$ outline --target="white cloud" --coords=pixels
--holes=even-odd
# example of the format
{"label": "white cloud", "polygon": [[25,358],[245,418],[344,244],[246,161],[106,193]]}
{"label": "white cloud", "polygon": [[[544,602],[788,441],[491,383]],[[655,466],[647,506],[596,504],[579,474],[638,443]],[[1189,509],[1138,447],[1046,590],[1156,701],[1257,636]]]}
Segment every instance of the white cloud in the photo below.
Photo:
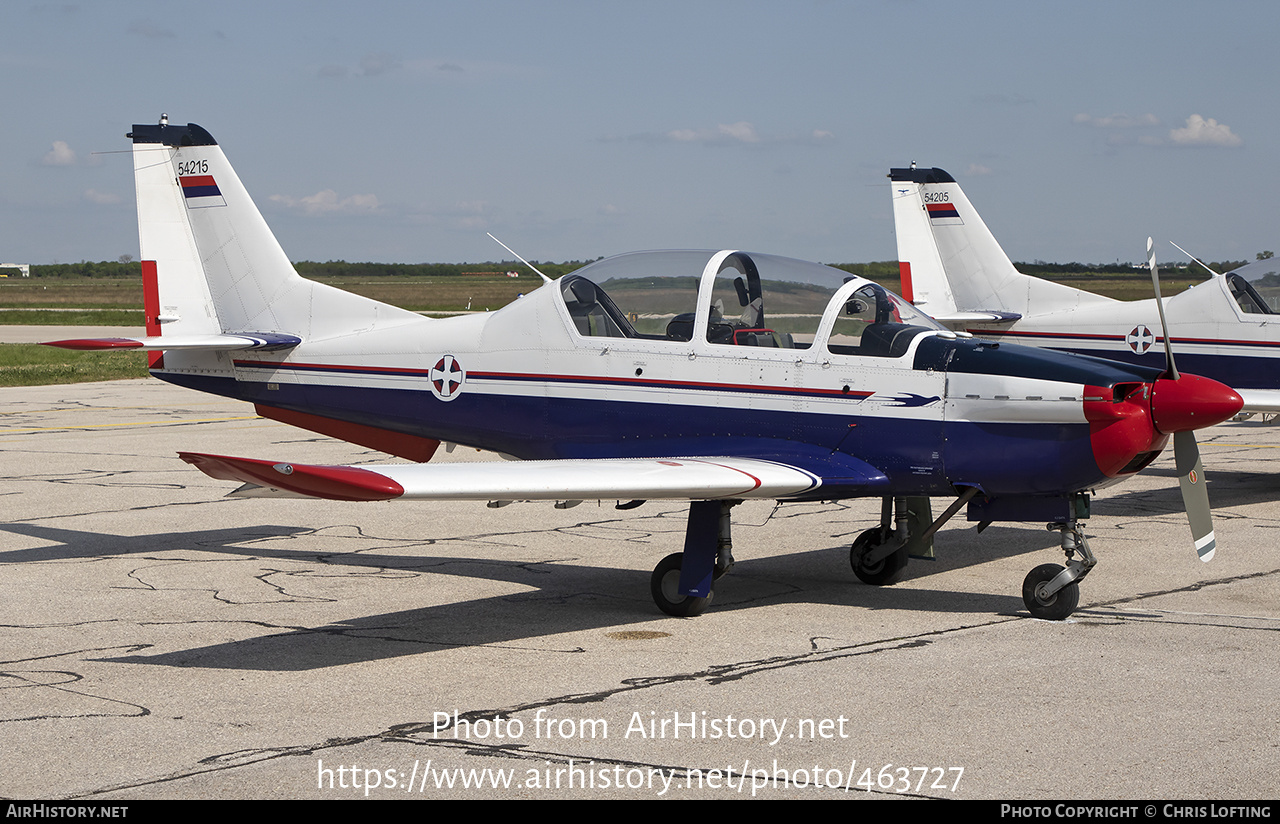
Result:
{"label": "white cloud", "polygon": [[726,143],[759,143],[761,139],[757,134],[753,125],[745,121],[741,121],[731,124],[720,124],[714,129],[687,129],[673,130],[666,133],[667,137],[678,142]]}
{"label": "white cloud", "polygon": [[1156,126],[1160,125],[1159,119],[1153,114],[1149,113],[1133,116],[1123,113],[1119,113],[1107,116],[1095,116],[1084,113],[1080,113],[1074,116],[1073,121],[1078,124],[1087,125],[1102,128],[1131,128]]}
{"label": "white cloud", "polygon": [[1232,148],[1242,145],[1242,139],[1231,131],[1230,127],[1211,118],[1207,119],[1198,114],[1193,114],[1187,119],[1185,127],[1171,130],[1168,137],[1174,144],[1184,146],[1212,146]]}
{"label": "white cloud", "polygon": [[740,121],[733,123],[719,124],[713,128],[695,128],[675,129],[660,133],[653,132],[639,133],[623,137],[599,137],[602,142],[627,141],[650,143],[672,142],[683,143],[696,143],[708,146],[750,145],[755,146],[802,145],[820,145],[835,141],[834,132],[822,129],[814,129],[807,133],[796,133],[778,136],[762,136],[751,122]]}
{"label": "white cloud", "polygon": [[1073,123],[1112,130],[1107,139],[1107,146],[1118,147],[1137,145],[1153,147],[1171,144],[1181,146],[1206,146],[1228,148],[1240,147],[1244,141],[1227,126],[1213,119],[1194,114],[1187,118],[1185,126],[1171,129],[1166,136],[1155,132],[1154,128],[1162,125],[1160,119],[1153,114],[1130,115],[1123,112],[1102,117],[1080,112],[1073,117]]}
{"label": "white cloud", "polygon": [[75,165],[77,160],[76,154],[65,141],[53,141],[51,150],[43,156],[42,161],[43,165],[58,166],[66,166]]}
{"label": "white cloud", "polygon": [[732,124],[722,124],[718,126],[718,131],[723,135],[732,139],[747,143],[756,143],[760,142],[760,137],[756,134],[754,126],[748,122],[742,121]]}
{"label": "white cloud", "polygon": [[489,202],[484,200],[473,200],[471,201],[458,201],[448,216],[452,226],[463,231],[479,231],[488,229],[491,225],[489,214]]}
{"label": "white cloud", "polygon": [[401,61],[393,55],[382,53],[372,53],[364,55],[360,62],[360,71],[363,76],[370,77],[385,74],[402,67]]}
{"label": "white cloud", "polygon": [[1160,125],[1160,118],[1150,113],[1133,115],[1121,113],[1098,116],[1099,115],[1085,114],[1083,112],[1071,118],[1072,122],[1103,129],[1131,129],[1143,127],[1150,125]]}
{"label": "white cloud", "polygon": [[376,196],[371,194],[354,195],[341,199],[333,189],[326,189],[308,197],[298,198],[282,195],[271,195],[271,200],[288,208],[310,216],[316,216],[334,214],[363,214],[377,211],[380,205]]}
{"label": "white cloud", "polygon": [[148,20],[139,20],[132,23],[128,29],[129,33],[136,34],[152,39],[167,38],[172,38],[176,37],[175,33],[170,29],[155,23]]}
{"label": "white cloud", "polygon": [[965,177],[973,177],[987,175],[992,173],[992,168],[976,163],[971,163],[965,171],[964,174]]}
{"label": "white cloud", "polygon": [[995,93],[975,96],[973,99],[975,103],[990,105],[1019,107],[1031,104],[1035,102],[1032,98],[1029,98],[1022,95],[1014,94],[1012,95]]}
{"label": "white cloud", "polygon": [[102,205],[113,205],[121,202],[121,197],[115,194],[104,192],[100,192],[95,189],[89,188],[84,193],[85,199],[95,204]]}
{"label": "white cloud", "polygon": [[343,64],[333,63],[321,65],[317,71],[317,76],[324,79],[342,79],[352,75],[367,77],[375,77],[387,74],[402,69],[404,64],[397,56],[387,53],[371,53],[366,54],[360,59],[358,68],[352,68]]}

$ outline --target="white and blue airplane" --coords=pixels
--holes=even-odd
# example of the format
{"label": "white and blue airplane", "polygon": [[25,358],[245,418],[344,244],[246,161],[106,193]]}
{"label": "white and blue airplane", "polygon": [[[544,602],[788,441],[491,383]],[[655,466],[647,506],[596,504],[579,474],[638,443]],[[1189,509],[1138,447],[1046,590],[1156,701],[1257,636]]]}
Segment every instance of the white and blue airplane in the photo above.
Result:
{"label": "white and blue airplane", "polygon": [[[1053,522],[1068,563],[1038,565],[1023,583],[1024,602],[1036,617],[1063,619],[1078,605],[1079,582],[1097,562],[1081,530],[1091,491],[1133,475],[1157,456],[1173,433],[1195,483],[1186,494],[1200,556],[1211,557],[1214,542],[1192,430],[1238,413],[1240,396],[1214,381],[1060,353],[961,338],[874,283],[822,265],[738,250],[641,252],[605,259],[541,287],[497,311],[434,320],[299,277],[213,137],[200,126],[171,124],[132,129],[147,325],[146,337],[58,341],[60,347],[147,349],[153,377],[253,404],[260,415],[408,459],[383,465],[315,466],[280,460],[181,452],[182,458],[215,478],[240,482],[236,496],[308,496],[339,500],[615,500],[623,510],[650,499],[691,500],[684,549],[659,562],[650,581],[655,603],[668,614],[691,617],[707,609],[714,581],[731,567],[730,509],[747,498],[801,501],[880,497],[882,522],[859,536],[849,554],[856,577],[873,585],[896,581],[911,554],[931,554],[933,533],[964,506],[970,520]],[[486,463],[429,463],[440,441],[491,450],[516,460]],[[955,499],[936,520],[928,509],[931,496]]]}
{"label": "white and blue airplane", "polygon": [[[952,176],[943,169],[911,167],[889,171],[903,293],[913,304],[949,327],[987,339],[1082,353],[1128,363],[1161,367],[1165,360],[1158,300],[1122,301],[1019,273]],[[1280,262],[1265,259],[1223,275],[1211,272],[1211,278],[1162,302],[1180,365],[1231,386],[1242,396],[1246,413],[1280,413]]]}

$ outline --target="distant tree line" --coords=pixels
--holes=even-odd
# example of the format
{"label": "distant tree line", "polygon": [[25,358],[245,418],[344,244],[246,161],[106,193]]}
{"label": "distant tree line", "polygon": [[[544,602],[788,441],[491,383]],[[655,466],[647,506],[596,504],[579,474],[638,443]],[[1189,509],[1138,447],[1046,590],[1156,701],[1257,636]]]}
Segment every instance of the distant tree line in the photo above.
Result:
{"label": "distant tree line", "polygon": [[[423,263],[415,264],[332,261],[295,261],[294,266],[305,277],[460,277],[482,275],[500,275],[510,271],[517,271],[523,276],[529,273],[525,264],[510,261],[471,263]],[[52,277],[139,278],[142,266],[127,254],[115,261],[42,264],[33,264],[30,268],[30,277]],[[1023,273],[1051,278],[1094,276],[1141,276],[1146,270],[1145,264],[1120,263],[1116,264],[1052,263],[1037,260],[1033,262],[1015,262],[1015,267]],[[829,266],[878,281],[891,280],[899,276],[898,261],[879,261],[866,263],[833,263]],[[591,260],[574,260],[560,263],[532,261],[533,265],[553,280],[595,261]],[[1249,261],[1208,262],[1209,267],[1220,273],[1240,267]],[[1190,262],[1161,263],[1161,269],[1178,270],[1196,266]],[[1270,251],[1258,254],[1258,260],[1271,257]]]}
{"label": "distant tree line", "polygon": [[[457,277],[489,274],[500,275],[510,271],[517,271],[523,276],[531,273],[524,264],[512,261],[473,263],[428,263],[414,264],[330,261],[325,262],[295,261],[294,265],[299,274],[308,277],[373,277],[396,276],[419,277]],[[126,255],[127,260],[70,263],[34,264],[30,267],[30,277],[51,277],[139,278],[141,274],[141,264]],[[532,261],[533,265],[548,276],[554,279],[594,261],[574,261],[559,263]]]}
{"label": "distant tree line", "polygon": [[[484,275],[501,275],[511,271],[517,272],[522,276],[532,274],[523,263],[509,261],[473,263],[426,263],[414,264],[350,262],[340,260],[327,262],[295,261],[294,265],[299,274],[308,277],[371,277],[375,276],[454,277]],[[561,263],[530,261],[537,269],[553,279],[588,265],[593,260],[581,261],[575,260]]]}
{"label": "distant tree line", "polygon": [[[1149,276],[1146,261],[1136,264],[1129,262],[1109,264],[1087,264],[1075,262],[1060,264],[1037,260],[1033,262],[1015,262],[1014,266],[1022,273],[1052,279],[1056,276],[1127,276],[1136,274],[1140,276]],[[1217,272],[1222,273],[1238,268],[1248,262],[1244,260],[1234,261],[1208,262],[1207,266]],[[1159,269],[1180,270],[1200,267],[1192,261],[1175,261],[1173,262],[1158,262]]]}
{"label": "distant tree line", "polygon": [[131,260],[125,261],[103,261],[97,262],[83,261],[76,263],[32,264],[30,270],[30,277],[91,277],[114,278],[141,278],[141,263]]}

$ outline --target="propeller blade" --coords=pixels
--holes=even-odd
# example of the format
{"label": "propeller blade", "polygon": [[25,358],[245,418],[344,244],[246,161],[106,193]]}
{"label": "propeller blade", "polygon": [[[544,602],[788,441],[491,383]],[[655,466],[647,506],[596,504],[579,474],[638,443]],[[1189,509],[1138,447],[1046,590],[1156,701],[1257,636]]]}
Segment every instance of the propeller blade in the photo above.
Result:
{"label": "propeller blade", "polygon": [[1163,305],[1159,282],[1159,275],[1153,245],[1153,240],[1150,236],[1147,241],[1148,263],[1151,272],[1154,291],[1162,329],[1162,333],[1166,355],[1166,370],[1170,379],[1178,380],[1179,376],[1175,364],[1166,320]]}
{"label": "propeller blade", "polygon": [[1201,560],[1206,563],[1214,557],[1216,542],[1203,468],[1194,431],[1179,431],[1174,434],[1175,462],[1185,509],[1188,517],[1196,550]]}

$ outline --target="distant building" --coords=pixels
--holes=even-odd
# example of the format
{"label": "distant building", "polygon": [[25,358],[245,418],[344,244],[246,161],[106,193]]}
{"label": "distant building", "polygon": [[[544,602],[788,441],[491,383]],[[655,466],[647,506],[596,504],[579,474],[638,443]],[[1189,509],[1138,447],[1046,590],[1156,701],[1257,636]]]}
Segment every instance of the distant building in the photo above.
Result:
{"label": "distant building", "polygon": [[[29,273],[30,265],[26,264],[6,263],[0,263],[0,269],[13,269],[15,268],[21,270],[21,277],[29,277]],[[7,273],[0,272],[0,277],[8,277]]]}

